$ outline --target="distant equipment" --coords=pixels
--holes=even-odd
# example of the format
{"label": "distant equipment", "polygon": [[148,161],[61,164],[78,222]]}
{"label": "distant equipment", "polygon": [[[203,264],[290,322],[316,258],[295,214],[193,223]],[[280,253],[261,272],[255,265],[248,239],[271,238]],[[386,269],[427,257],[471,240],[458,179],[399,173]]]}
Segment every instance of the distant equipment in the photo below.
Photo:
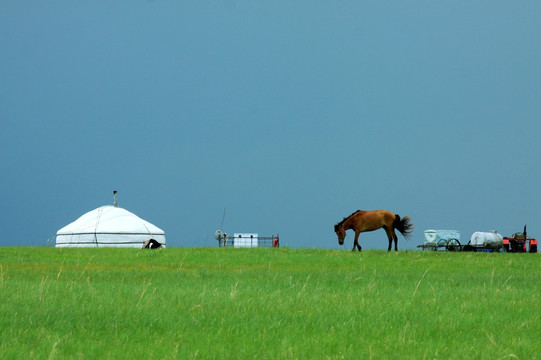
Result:
{"label": "distant equipment", "polygon": [[259,238],[257,233],[235,233],[234,236],[233,242],[233,246],[236,248],[245,247],[243,248],[250,247],[258,247]]}
{"label": "distant equipment", "polygon": [[214,238],[219,241],[221,241],[225,239],[226,238],[226,234],[222,230],[218,229],[220,230],[216,230],[214,234]]}
{"label": "distant equipment", "polygon": [[474,232],[471,237],[469,244],[473,248],[478,251],[482,249],[485,251],[499,251],[503,246],[503,238],[496,230],[492,230],[489,232]]}
{"label": "distant equipment", "polygon": [[442,249],[445,250],[455,251],[459,251],[463,248],[460,242],[460,232],[456,230],[434,230],[430,229],[424,231],[425,240],[423,245],[417,246],[424,249],[438,250]]}
{"label": "distant equipment", "polygon": [[[508,237],[503,237],[503,245],[506,252],[525,253],[523,252],[537,253],[537,240],[528,236],[527,231],[527,227],[525,224],[523,232],[517,232]],[[528,244],[529,250],[527,247]]]}
{"label": "distant equipment", "polygon": [[226,207],[224,207],[224,211],[223,213],[221,225],[219,229],[215,231],[214,235],[215,239],[219,242],[219,247],[225,247],[227,243],[227,235],[223,230],[222,231],[226,213]]}
{"label": "distant equipment", "polygon": [[215,240],[219,241],[219,247],[232,246],[236,248],[259,247],[273,247],[277,248],[280,247],[279,235],[273,235],[270,237],[261,237],[256,233],[235,233],[233,237],[229,236],[223,230],[223,226],[226,212],[226,208],[224,208],[221,225],[219,229],[215,231],[214,236]]}
{"label": "distant equipment", "polygon": [[460,232],[453,230],[427,230],[424,232],[425,236],[425,241],[423,245],[418,245],[418,247],[423,249],[457,251],[492,252],[524,252],[537,253],[537,240],[528,236],[526,226],[524,226],[523,232],[517,232],[508,237],[502,237],[497,231],[493,230],[486,232],[474,232],[471,237],[470,241],[465,245],[460,244]]}

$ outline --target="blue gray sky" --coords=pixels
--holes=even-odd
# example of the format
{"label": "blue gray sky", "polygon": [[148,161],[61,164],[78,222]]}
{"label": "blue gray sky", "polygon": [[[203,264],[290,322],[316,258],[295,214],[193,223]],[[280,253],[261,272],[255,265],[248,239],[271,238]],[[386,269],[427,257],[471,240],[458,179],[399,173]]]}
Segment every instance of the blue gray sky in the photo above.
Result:
{"label": "blue gray sky", "polygon": [[[298,248],[339,248],[332,226],[355,210],[387,209],[412,218],[416,230],[411,241],[399,240],[399,248],[414,248],[422,242],[425,229],[457,229],[466,241],[474,231],[497,230],[506,236],[528,224],[529,235],[541,237],[540,185],[541,123],[541,2],[535,1],[150,1],[0,1],[0,152],[0,225],[5,229],[0,244],[44,246],[56,231],[88,211],[113,202],[112,190],[119,191],[119,205],[165,230],[169,247],[217,246],[212,234],[219,228],[226,207],[225,232],[256,232],[262,235],[280,234],[282,245]],[[360,236],[364,248],[387,249],[386,235],[382,230]],[[353,234],[349,233],[345,244],[351,249]]]}

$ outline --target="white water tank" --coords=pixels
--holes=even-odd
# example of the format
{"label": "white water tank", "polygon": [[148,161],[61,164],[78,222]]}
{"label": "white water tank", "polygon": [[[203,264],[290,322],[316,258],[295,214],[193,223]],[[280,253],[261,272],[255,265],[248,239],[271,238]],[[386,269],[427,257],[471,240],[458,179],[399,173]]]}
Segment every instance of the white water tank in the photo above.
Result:
{"label": "white water tank", "polygon": [[499,248],[503,246],[503,239],[501,235],[496,231],[492,230],[489,232],[474,232],[471,237],[470,244],[475,247],[495,248]]}

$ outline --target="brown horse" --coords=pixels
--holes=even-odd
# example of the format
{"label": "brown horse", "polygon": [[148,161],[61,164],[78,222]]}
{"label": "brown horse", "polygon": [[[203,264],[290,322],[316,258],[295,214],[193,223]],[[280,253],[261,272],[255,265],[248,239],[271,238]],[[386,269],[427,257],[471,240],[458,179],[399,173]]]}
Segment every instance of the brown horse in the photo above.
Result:
{"label": "brown horse", "polygon": [[398,239],[394,229],[397,230],[408,240],[413,230],[413,224],[411,224],[409,216],[402,218],[398,215],[385,210],[366,211],[358,210],[335,225],[334,229],[338,237],[339,244],[343,245],[346,234],[346,230],[355,230],[355,237],[352,252],[357,248],[360,252],[362,248],[357,241],[361,232],[373,231],[382,228],[385,230],[389,241],[388,251],[391,251],[392,243],[394,239],[395,251],[397,251],[397,243]]}

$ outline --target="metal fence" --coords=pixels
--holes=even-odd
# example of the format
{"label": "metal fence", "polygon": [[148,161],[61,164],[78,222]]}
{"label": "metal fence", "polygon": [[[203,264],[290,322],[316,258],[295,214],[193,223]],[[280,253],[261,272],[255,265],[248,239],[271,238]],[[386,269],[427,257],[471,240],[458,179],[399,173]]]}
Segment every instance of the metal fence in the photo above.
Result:
{"label": "metal fence", "polygon": [[[223,240],[221,241],[219,246],[232,247],[279,247],[279,235],[273,235],[271,236],[261,236],[246,238],[248,237],[236,238],[233,236],[228,236]],[[240,238],[242,241],[241,245],[238,243]],[[235,240],[238,240],[236,245]]]}

